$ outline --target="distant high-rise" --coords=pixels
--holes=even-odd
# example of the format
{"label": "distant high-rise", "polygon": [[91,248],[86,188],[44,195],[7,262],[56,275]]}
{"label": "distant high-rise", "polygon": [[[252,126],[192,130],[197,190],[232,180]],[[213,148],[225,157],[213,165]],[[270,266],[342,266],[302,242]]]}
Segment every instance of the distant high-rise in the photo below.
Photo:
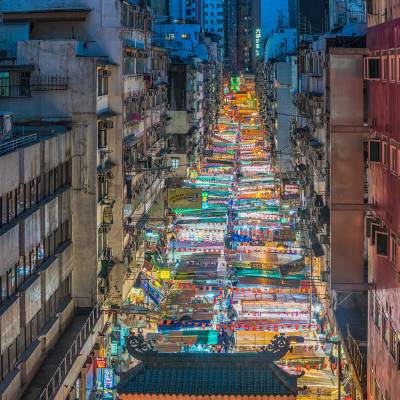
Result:
{"label": "distant high-rise", "polygon": [[297,25],[297,0],[288,0],[288,5],[289,23],[289,27],[292,28],[296,27]]}
{"label": "distant high-rise", "polygon": [[238,68],[238,16],[237,12],[238,0],[225,0],[224,7],[224,31],[225,35],[224,52],[224,62],[226,70],[236,72]]}
{"label": "distant high-rise", "polygon": [[223,0],[202,0],[203,15],[203,19],[202,23],[204,31],[220,35],[222,40],[224,36],[224,10],[223,6],[224,2]]}
{"label": "distant high-rise", "polygon": [[168,0],[152,0],[150,1],[151,7],[155,16],[167,16],[169,13],[168,4]]}
{"label": "distant high-rise", "polygon": [[256,65],[257,58],[260,54],[261,42],[261,0],[226,0],[225,4],[225,69],[237,72],[254,72]]}
{"label": "distant high-rise", "polygon": [[298,27],[300,34],[320,34],[326,31],[329,11],[329,0],[288,0],[289,14],[289,27]]}

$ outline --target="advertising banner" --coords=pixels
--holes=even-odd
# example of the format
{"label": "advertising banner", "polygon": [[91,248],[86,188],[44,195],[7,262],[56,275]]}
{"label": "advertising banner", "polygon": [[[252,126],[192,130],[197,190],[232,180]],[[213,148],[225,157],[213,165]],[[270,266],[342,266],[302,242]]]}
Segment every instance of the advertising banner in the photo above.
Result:
{"label": "advertising banner", "polygon": [[195,208],[202,209],[202,190],[197,188],[169,188],[168,191],[168,195],[167,199],[169,208]]}

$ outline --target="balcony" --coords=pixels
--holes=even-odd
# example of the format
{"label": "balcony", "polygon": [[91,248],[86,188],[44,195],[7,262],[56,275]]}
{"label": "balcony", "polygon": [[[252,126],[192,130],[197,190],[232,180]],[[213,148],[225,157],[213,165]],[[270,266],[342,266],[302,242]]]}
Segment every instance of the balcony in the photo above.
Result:
{"label": "balcony", "polygon": [[29,400],[33,399],[46,400],[52,399],[58,395],[63,398],[67,396],[94,345],[98,335],[97,334],[104,326],[103,315],[98,305],[92,309],[80,309],[76,310],[76,314],[69,325],[56,344],[52,351],[50,351],[33,380],[24,393],[22,400]]}
{"label": "balcony", "polygon": [[126,29],[121,32],[123,45],[126,47],[132,48],[133,49],[144,50],[145,46],[145,37],[143,33],[129,29]]}
{"label": "balcony", "polygon": [[0,85],[1,98],[8,98],[31,97],[33,91],[52,91],[67,90],[69,81],[68,77],[55,75],[31,75],[29,71],[30,67],[10,66],[4,66],[2,69],[4,76]]}

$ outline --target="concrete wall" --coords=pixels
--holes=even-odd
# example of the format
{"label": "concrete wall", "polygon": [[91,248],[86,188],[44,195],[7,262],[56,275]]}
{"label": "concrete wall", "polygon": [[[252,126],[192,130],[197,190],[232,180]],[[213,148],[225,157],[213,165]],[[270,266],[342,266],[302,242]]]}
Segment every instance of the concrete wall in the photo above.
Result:
{"label": "concrete wall", "polygon": [[68,77],[68,90],[32,91],[32,97],[24,98],[3,98],[1,102],[2,108],[15,113],[16,120],[25,120],[41,118],[59,118],[70,119],[72,113],[96,113],[96,89],[97,85],[96,66],[96,59],[84,57],[76,57],[76,41],[41,41],[31,40],[18,43],[18,63],[26,65],[34,65],[35,69],[33,73],[44,77],[51,76]]}
{"label": "concrete wall", "polygon": [[363,127],[364,120],[363,93],[363,50],[329,48],[329,80],[330,96],[329,100],[330,122],[330,175],[331,239],[331,288],[339,290],[351,290],[364,283],[364,243],[363,239],[364,193],[363,183],[364,171],[364,142],[367,136],[367,129]]}
{"label": "concrete wall", "polygon": [[74,297],[78,306],[87,307],[93,306],[97,301],[97,230],[98,226],[97,215],[97,123],[96,117],[83,116],[83,122],[76,122],[73,132],[73,172],[72,183],[74,190],[74,195],[72,201],[72,237],[74,245],[74,267],[72,284]]}
{"label": "concrete wall", "polygon": [[291,118],[293,106],[292,97],[292,64],[285,62],[278,62],[274,64],[276,80],[277,80],[276,96],[278,128],[277,133],[277,151],[280,152],[279,157],[279,167],[282,172],[292,170],[290,161],[291,157],[290,150],[291,146],[290,141],[290,134]]}
{"label": "concrete wall", "polygon": [[189,129],[188,116],[188,115],[187,111],[169,111],[168,113],[171,119],[168,124],[166,131],[167,134],[181,134],[186,135]]}

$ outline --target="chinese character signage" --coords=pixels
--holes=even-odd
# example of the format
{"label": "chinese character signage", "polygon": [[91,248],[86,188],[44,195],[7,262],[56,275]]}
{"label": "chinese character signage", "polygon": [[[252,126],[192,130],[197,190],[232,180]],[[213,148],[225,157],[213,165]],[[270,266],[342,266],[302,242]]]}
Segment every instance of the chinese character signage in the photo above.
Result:
{"label": "chinese character signage", "polygon": [[106,366],[107,362],[106,364],[106,359],[102,357],[97,357],[95,362],[96,368],[102,369],[100,368],[106,368],[107,364]]}
{"label": "chinese character signage", "polygon": [[202,190],[195,188],[169,188],[168,191],[168,208],[180,208],[184,209],[193,208],[202,209]]}
{"label": "chinese character signage", "polygon": [[170,271],[168,270],[160,270],[159,273],[159,278],[163,280],[169,280],[170,278]]}

